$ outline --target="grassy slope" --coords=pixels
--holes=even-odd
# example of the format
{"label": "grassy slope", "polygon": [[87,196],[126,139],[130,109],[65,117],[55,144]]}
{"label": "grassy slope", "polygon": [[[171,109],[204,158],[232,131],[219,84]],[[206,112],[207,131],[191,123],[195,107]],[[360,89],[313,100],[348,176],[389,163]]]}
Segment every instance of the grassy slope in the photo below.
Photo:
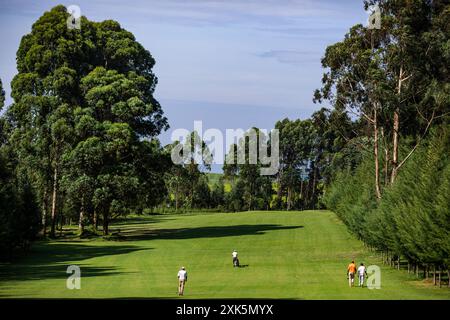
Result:
{"label": "grassy slope", "polygon": [[[345,226],[329,211],[306,211],[302,212],[258,212],[146,217],[130,219],[114,225],[113,231],[119,229],[127,238],[120,241],[92,240],[79,240],[43,242],[35,245],[31,254],[12,265],[0,265],[0,297],[61,297],[66,298],[115,297],[176,297],[176,274],[180,265],[186,265],[189,276],[185,298],[246,297],[288,298],[303,299],[450,299],[450,291],[427,285],[404,272],[382,266],[378,258],[364,250],[362,244],[347,233]],[[382,289],[348,288],[345,272],[346,266],[352,258],[369,264],[379,264],[382,269]],[[81,290],[66,290],[66,267],[70,264],[79,264],[82,271]],[[243,268],[233,268],[231,264],[231,252],[237,248]]]}

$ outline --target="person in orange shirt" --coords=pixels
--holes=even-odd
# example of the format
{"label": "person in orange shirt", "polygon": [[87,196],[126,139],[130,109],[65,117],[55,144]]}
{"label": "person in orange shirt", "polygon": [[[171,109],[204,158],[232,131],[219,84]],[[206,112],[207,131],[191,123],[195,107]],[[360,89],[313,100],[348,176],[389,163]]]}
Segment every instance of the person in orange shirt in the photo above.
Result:
{"label": "person in orange shirt", "polygon": [[354,279],[356,271],[356,266],[353,260],[348,266],[347,271],[347,277],[349,281],[349,286],[352,287],[354,283]]}

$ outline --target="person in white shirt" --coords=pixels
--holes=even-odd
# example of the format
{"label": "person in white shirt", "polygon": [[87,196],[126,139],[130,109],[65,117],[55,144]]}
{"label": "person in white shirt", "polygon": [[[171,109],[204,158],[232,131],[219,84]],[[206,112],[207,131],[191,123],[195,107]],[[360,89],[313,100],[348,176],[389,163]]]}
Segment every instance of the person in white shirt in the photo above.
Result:
{"label": "person in white shirt", "polygon": [[234,267],[239,266],[238,254],[236,250],[233,250],[232,255],[233,261],[233,265]]}
{"label": "person in white shirt", "polygon": [[363,263],[361,263],[357,270],[358,277],[359,281],[359,285],[360,287],[364,287],[364,280],[367,275],[366,269]]}
{"label": "person in white shirt", "polygon": [[181,268],[178,273],[179,286],[178,287],[178,295],[182,295],[181,296],[184,294],[184,290],[185,284],[187,281],[187,272],[185,269],[185,267],[181,267]]}

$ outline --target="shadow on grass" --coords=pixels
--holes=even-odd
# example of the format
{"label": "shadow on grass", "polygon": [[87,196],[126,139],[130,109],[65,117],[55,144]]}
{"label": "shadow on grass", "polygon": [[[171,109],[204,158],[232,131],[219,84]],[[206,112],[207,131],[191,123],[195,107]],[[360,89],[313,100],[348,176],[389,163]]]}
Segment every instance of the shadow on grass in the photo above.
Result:
{"label": "shadow on grass", "polygon": [[141,225],[159,223],[157,222],[173,220],[176,218],[172,217],[167,216],[169,215],[155,214],[157,215],[149,215],[133,217],[125,217],[117,218],[111,225],[111,227],[117,226],[130,225]]}
{"label": "shadow on grass", "polygon": [[[110,225],[110,230],[112,233],[125,227],[131,226],[135,226],[139,227],[140,225],[144,226],[147,225],[154,224],[165,221],[174,220],[175,218],[167,215],[159,214],[153,215],[146,215],[130,217],[120,217],[115,219]],[[54,239],[48,237],[40,240],[53,240],[65,242],[84,242],[83,239],[96,239],[102,237],[102,230],[100,225],[98,231],[93,231],[93,229],[86,228],[84,233],[81,237],[77,225],[71,225],[69,226],[65,225],[62,230],[57,230],[56,235]]]}
{"label": "shadow on grass", "polygon": [[6,286],[8,282],[15,281],[43,280],[50,279],[66,279],[70,274],[66,273],[68,265],[78,265],[81,269],[81,277],[87,277],[109,276],[117,274],[130,273],[121,271],[113,266],[106,266],[98,267],[83,265],[81,262],[88,259],[105,256],[125,254],[142,250],[151,250],[148,248],[141,248],[137,246],[125,245],[109,245],[93,246],[68,243],[54,242],[56,243],[42,243],[33,247],[29,254],[25,257],[9,263],[0,263],[0,283]]}
{"label": "shadow on grass", "polygon": [[251,235],[260,235],[264,234],[268,231],[286,230],[293,229],[303,228],[303,226],[283,226],[272,224],[258,224],[256,225],[243,225],[221,226],[202,227],[194,228],[162,229],[136,229],[126,228],[122,229],[112,237],[109,239],[116,241],[133,241],[159,239],[184,239],[207,238],[225,237]]}

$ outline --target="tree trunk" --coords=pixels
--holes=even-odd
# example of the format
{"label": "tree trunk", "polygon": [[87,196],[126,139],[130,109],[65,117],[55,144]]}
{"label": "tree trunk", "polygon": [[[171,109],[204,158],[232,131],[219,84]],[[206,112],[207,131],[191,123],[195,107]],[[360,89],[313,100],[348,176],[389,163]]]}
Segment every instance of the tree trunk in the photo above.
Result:
{"label": "tree trunk", "polygon": [[441,288],[441,268],[439,265],[439,279],[438,277],[439,288]]}
{"label": "tree trunk", "polygon": [[374,137],[374,150],[375,170],[375,184],[376,196],[379,201],[381,199],[381,195],[379,177],[379,167],[378,146],[378,135],[377,114],[377,104],[375,104],[374,113],[373,123]]}
{"label": "tree trunk", "polygon": [[108,235],[109,233],[108,226],[109,228],[108,223],[109,223],[107,214],[103,214],[103,235]]}
{"label": "tree trunk", "polygon": [[[397,175],[398,163],[398,144],[399,120],[400,122],[399,115],[400,109],[398,105],[394,112],[393,119],[393,156],[392,163],[391,180],[391,184],[393,184]],[[399,73],[398,82],[397,93],[400,101],[400,99],[403,77],[403,66],[401,66],[400,69]]]}
{"label": "tree trunk", "polygon": [[388,165],[389,161],[389,151],[387,147],[385,150],[385,156],[384,173],[384,184],[386,187],[389,183]]}
{"label": "tree trunk", "polygon": [[389,175],[388,171],[389,165],[389,150],[387,146],[385,138],[384,131],[383,127],[380,128],[381,132],[381,136],[383,141],[384,147],[384,165],[383,172],[384,184],[386,187],[389,183]]}
{"label": "tree trunk", "polygon": [[60,237],[62,237],[63,229],[64,221],[64,217],[63,215],[59,215],[60,219],[59,218],[60,222],[60,231],[59,229],[60,233]]}
{"label": "tree trunk", "polygon": [[54,171],[53,186],[52,205],[51,220],[52,218],[51,225],[51,232],[50,234],[54,239],[55,235],[55,229],[57,210],[57,206],[58,178],[58,169],[56,164]]}
{"label": "tree trunk", "polygon": [[47,186],[45,186],[44,189],[42,203],[42,233],[45,238],[46,234],[46,230],[47,224],[46,226],[47,214],[48,197],[47,192]]}
{"label": "tree trunk", "polygon": [[447,270],[448,280],[448,286],[450,289],[450,270]]}
{"label": "tree trunk", "polygon": [[393,156],[392,163],[391,180],[391,184],[394,183],[397,174],[398,158],[398,139],[399,119],[399,109],[395,109],[397,110],[394,113],[394,120],[393,131],[394,129],[393,138]]}
{"label": "tree trunk", "polygon": [[438,284],[436,282],[436,267],[437,266],[433,265],[433,283],[434,285]]}
{"label": "tree trunk", "polygon": [[83,234],[84,228],[84,222],[83,222],[85,210],[84,201],[84,196],[82,196],[81,203],[79,218],[79,228],[80,234]]}
{"label": "tree trunk", "polygon": [[98,227],[98,215],[96,210],[94,208],[93,219],[93,226],[95,231],[97,231]]}

